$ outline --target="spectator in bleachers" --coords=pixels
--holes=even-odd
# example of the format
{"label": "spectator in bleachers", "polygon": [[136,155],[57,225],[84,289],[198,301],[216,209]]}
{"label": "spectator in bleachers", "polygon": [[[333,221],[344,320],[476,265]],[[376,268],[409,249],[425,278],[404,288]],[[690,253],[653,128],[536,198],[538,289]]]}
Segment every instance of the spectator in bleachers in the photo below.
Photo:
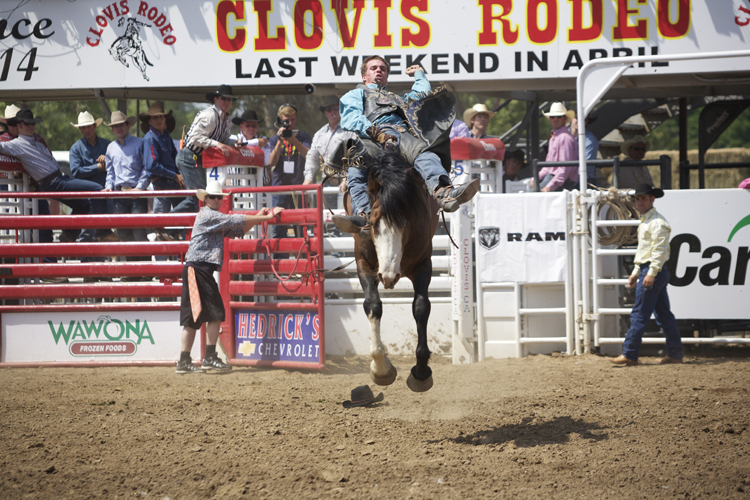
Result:
{"label": "spectator in bleachers", "polygon": [[269,162],[271,150],[268,144],[270,140],[264,136],[258,136],[258,130],[260,121],[255,110],[246,110],[241,116],[232,118],[231,122],[240,127],[240,132],[236,135],[230,136],[230,140],[234,140],[238,146],[244,145],[250,147],[257,147],[263,150],[264,154],[264,165],[267,165]]}
{"label": "spectator in bleachers", "polygon": [[[106,191],[142,191],[148,188],[150,180],[144,166],[143,160],[142,139],[131,135],[129,131],[137,120],[135,116],[128,117],[120,111],[114,111],[111,116],[111,123],[105,125],[112,129],[117,139],[109,144],[106,151]],[[146,198],[116,198],[114,202],[116,214],[148,214],[148,203]],[[120,241],[148,241],[146,228],[121,228],[117,230]],[[136,256],[127,256],[126,261],[150,261],[150,257]]]}
{"label": "spectator in bleachers", "polygon": [[486,135],[486,131],[490,120],[496,113],[487,108],[485,104],[479,103],[470,108],[465,111],[463,117],[465,122],[470,128],[470,137],[478,139],[489,138],[493,136]]}
{"label": "spectator in bleachers", "polygon": [[[619,170],[619,189],[635,188],[638,184],[648,184],[653,185],[653,181],[647,166],[641,166],[625,167],[621,166]],[[649,148],[650,144],[645,141],[644,136],[637,135],[632,138],[625,141],[621,146],[621,152],[626,156],[625,160],[631,160],[640,161],[644,159],[645,155]]]}
{"label": "spectator in bleachers", "polygon": [[[276,135],[270,138],[269,145],[272,150],[269,161],[269,165],[272,170],[272,185],[277,186],[302,184],[304,180],[305,159],[311,145],[312,139],[308,132],[294,130],[297,122],[297,108],[290,104],[282,104],[277,113],[277,120],[275,124],[278,129]],[[296,209],[294,196],[290,194],[273,195],[271,204],[278,207]],[[283,225],[273,225],[273,238],[287,238],[289,226]]]}
{"label": "spectator in bleachers", "polygon": [[[593,132],[589,129],[589,125],[596,121],[597,117],[587,116],[585,120],[586,130],[585,129],[586,153],[586,160],[596,160],[598,155],[599,143]],[[587,183],[594,186],[598,185],[596,178],[596,165],[587,164]],[[577,119],[574,118],[571,122],[570,133],[577,140],[579,131],[577,125]]]}
{"label": "spectator in bleachers", "polygon": [[[25,170],[35,182],[38,191],[45,192],[56,192],[101,191],[103,186],[91,181],[71,178],[61,173],[57,163],[48,147],[41,142],[35,139],[35,125],[43,120],[39,117],[35,118],[29,108],[18,112],[13,120],[17,124],[19,136],[9,141],[0,141],[0,152],[14,157],[21,163]],[[103,199],[63,199],[62,202],[70,207],[74,215],[106,214],[106,205]],[[89,229],[82,229],[77,241],[94,241],[95,230]]]}
{"label": "spectator in bleachers", "polygon": [[525,161],[525,154],[520,148],[505,152],[503,164],[502,192],[506,193],[506,181],[519,181],[518,172],[523,168]]}
{"label": "spectator in bleachers", "polygon": [[[69,161],[72,174],[74,178],[96,182],[104,188],[106,181],[106,170],[105,159],[106,151],[110,141],[97,136],[96,129],[103,122],[102,118],[95,119],[89,112],[85,111],[78,114],[78,124],[69,123],[80,130],[82,137],[70,149]],[[117,241],[117,235],[108,229],[97,230],[97,238],[103,241]],[[114,204],[112,200],[103,200],[107,208],[106,213],[114,213]],[[64,235],[69,233],[62,232],[61,239]]]}
{"label": "spectator in bleachers", "polygon": [[[562,102],[554,102],[551,107],[549,112],[543,114],[548,118],[553,129],[550,135],[548,153],[545,161],[552,162],[573,161],[578,160],[578,147],[576,139],[572,136],[567,126],[575,116],[575,112],[566,108]],[[551,166],[553,167],[545,167],[539,171],[540,187],[543,192],[570,190],[576,189],[578,185],[578,167]]]}
{"label": "spectator in bleachers", "polygon": [[339,98],[336,96],[330,96],[325,98],[324,103],[318,108],[324,115],[327,121],[313,136],[311,146],[306,156],[304,172],[304,180],[303,184],[312,184],[316,173],[320,166],[320,162],[321,158],[328,158],[336,149],[342,141],[351,138],[356,138],[356,134],[346,131],[340,126],[341,118],[339,111]]}
{"label": "spectator in bleachers", "polygon": [[[232,87],[228,85],[220,85],[214,92],[206,94],[206,98],[211,105],[197,114],[184,139],[184,148],[178,152],[176,163],[187,189],[206,189],[206,174],[202,164],[202,153],[206,148],[213,147],[218,148],[225,156],[229,156],[232,149],[230,145],[230,133],[231,125],[229,117],[229,111],[234,101],[239,99],[232,95]],[[186,198],[186,205],[181,205],[175,208],[173,212],[197,212],[199,204],[196,196]]]}
{"label": "spectator in bleachers", "polygon": [[[145,134],[142,143],[142,153],[145,170],[152,183],[155,190],[185,190],[186,186],[175,162],[177,150],[170,134],[175,128],[175,120],[172,114],[172,110],[165,112],[163,102],[157,101],[152,104],[145,113],[139,115],[141,129]],[[158,197],[154,199],[153,212],[158,213],[176,212],[176,208],[183,202],[182,208],[188,205],[183,197]],[[156,231],[158,239],[165,241],[172,241],[177,238],[158,227]]]}

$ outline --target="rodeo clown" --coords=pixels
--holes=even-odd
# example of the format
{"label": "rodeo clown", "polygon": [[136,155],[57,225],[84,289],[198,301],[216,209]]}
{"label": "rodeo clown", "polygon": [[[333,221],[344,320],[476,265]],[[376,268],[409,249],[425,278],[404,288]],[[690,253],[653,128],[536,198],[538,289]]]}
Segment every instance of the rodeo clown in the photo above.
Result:
{"label": "rodeo clown", "polygon": [[[221,323],[225,318],[225,310],[218,286],[213,276],[214,272],[221,270],[223,259],[224,237],[241,237],[257,224],[274,219],[284,210],[279,207],[273,209],[263,208],[256,215],[226,214],[219,211],[225,196],[218,181],[210,181],[206,190],[201,189],[197,190],[197,197],[205,203],[196,217],[182,275],[183,284],[180,313],[180,325],[183,326],[180,359],[176,367],[176,374],[202,373],[206,370],[227,371],[231,370],[231,366],[223,362],[218,356],[216,348]],[[200,368],[193,364],[190,355],[196,332],[206,322],[206,351]]]}
{"label": "rodeo clown", "polygon": [[452,97],[445,88],[433,90],[420,65],[412,65],[404,71],[415,78],[411,91],[401,97],[386,90],[389,68],[388,63],[380,55],[366,58],[361,67],[362,83],[340,99],[341,124],[344,129],[356,133],[359,139],[346,140],[324,165],[329,171],[347,169],[349,191],[354,215],[333,217],[334,223],[341,231],[358,234],[368,240],[371,236],[368,220],[371,208],[367,192],[368,167],[383,151],[400,153],[422,176],[430,193],[445,212],[455,212],[461,204],[470,200],[479,189],[480,181],[476,179],[465,185],[453,187],[447,174],[451,169],[449,133],[456,114]]}

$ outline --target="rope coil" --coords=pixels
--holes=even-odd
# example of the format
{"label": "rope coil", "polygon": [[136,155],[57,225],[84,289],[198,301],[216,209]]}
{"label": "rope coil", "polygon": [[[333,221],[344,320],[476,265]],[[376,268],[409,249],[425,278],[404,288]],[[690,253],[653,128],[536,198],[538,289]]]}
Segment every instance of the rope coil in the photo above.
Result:
{"label": "rope coil", "polygon": [[[596,188],[604,194],[600,197],[596,206],[597,216],[601,215],[605,210],[604,218],[607,220],[637,220],[641,217],[636,209],[631,196],[621,194],[617,188],[611,187],[607,189]],[[637,226],[606,226],[598,228],[599,242],[600,245],[614,245],[617,247],[637,245]]]}

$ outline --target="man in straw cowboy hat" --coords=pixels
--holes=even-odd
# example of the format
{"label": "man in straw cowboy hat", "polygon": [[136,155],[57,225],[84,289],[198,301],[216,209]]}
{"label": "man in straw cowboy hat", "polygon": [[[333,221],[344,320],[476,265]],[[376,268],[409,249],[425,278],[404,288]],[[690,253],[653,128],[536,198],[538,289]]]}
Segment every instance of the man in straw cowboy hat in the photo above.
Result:
{"label": "man in straw cowboy hat", "polygon": [[348,182],[353,212],[351,216],[333,216],[333,222],[342,231],[358,234],[365,238],[370,238],[370,226],[368,220],[371,208],[367,192],[368,165],[384,151],[398,152],[421,174],[430,193],[444,211],[453,212],[475,195],[479,188],[479,178],[455,188],[447,175],[451,167],[449,134],[455,115],[452,96],[444,89],[437,89],[434,93],[421,65],[407,67],[404,73],[415,78],[411,91],[402,97],[386,90],[390,66],[382,56],[371,56],[363,61],[361,68],[361,83],[341,98],[340,108],[343,129],[357,133],[358,141],[346,141],[347,154],[340,157],[337,152],[330,164],[339,168],[348,164]]}
{"label": "man in straw cowboy hat", "polygon": [[[263,208],[256,215],[226,214],[220,211],[225,196],[218,181],[211,181],[205,190],[199,189],[196,196],[206,204],[196,216],[182,274],[183,283],[180,313],[180,323],[183,327],[181,341],[181,355],[176,367],[177,374],[187,374],[213,370],[223,372],[231,370],[231,366],[223,362],[218,356],[216,349],[221,323],[225,318],[224,304],[217,284],[213,276],[214,272],[220,271],[223,263],[224,241],[225,237],[241,237],[255,225],[275,218],[284,210],[279,207],[273,209]],[[206,353],[200,368],[193,364],[190,355],[196,332],[206,322]]]}
{"label": "man in straw cowboy hat", "polygon": [[[210,92],[205,95],[207,100],[211,105],[197,113],[190,128],[184,138],[184,147],[178,152],[176,163],[188,189],[206,189],[206,172],[203,168],[202,161],[202,154],[205,149],[211,147],[217,148],[227,157],[232,150],[230,136],[231,123],[229,116],[229,111],[234,101],[239,99],[233,95],[232,87],[228,85],[220,85],[214,92]],[[198,200],[191,196],[189,200],[191,204],[191,211],[198,211]]]}
{"label": "man in straw cowboy hat", "polygon": [[665,333],[667,355],[661,360],[661,364],[682,363],[683,355],[680,332],[674,316],[671,312],[667,289],[670,278],[669,268],[665,265],[670,255],[669,237],[672,229],[666,219],[653,208],[655,199],[664,196],[664,191],[649,184],[640,184],[635,187],[635,207],[641,215],[638,230],[638,246],[634,260],[635,266],[628,280],[628,286],[636,288],[635,302],[631,314],[631,325],[624,340],[622,355],[610,359],[612,363],[628,366],[638,365],[638,356],[643,334],[653,312],[657,323]]}
{"label": "man in straw cowboy hat", "polygon": [[[110,123],[105,125],[111,128],[117,139],[109,144],[106,153],[106,164],[107,172],[105,190],[112,191],[142,191],[147,189],[151,181],[145,168],[143,160],[142,139],[128,133],[137,120],[136,116],[127,116],[119,110],[112,113]],[[115,198],[115,214],[148,214],[148,203],[146,198]],[[120,241],[148,241],[146,228],[121,228],[117,230]],[[128,256],[126,261],[137,261],[152,260],[148,257]]]}
{"label": "man in straw cowboy hat", "polygon": [[[639,166],[621,166],[619,172],[618,187],[622,189],[633,188],[639,184],[653,184],[653,180],[647,166],[643,165]],[[625,155],[627,159],[638,161],[643,160],[650,145],[641,135],[637,135],[623,142],[621,146],[621,152]]]}
{"label": "man in straw cowboy hat", "polygon": [[470,128],[470,137],[478,139],[489,138],[490,136],[486,135],[486,131],[490,119],[495,116],[496,113],[488,109],[486,105],[482,103],[478,103],[465,111],[463,115],[464,121]]}
{"label": "man in straw cowboy hat", "polygon": [[[28,109],[18,111],[13,121],[17,123],[19,134],[18,138],[8,141],[0,141],[0,153],[15,157],[21,164],[37,186],[37,191],[44,192],[62,192],[101,191],[103,186],[91,181],[71,178],[61,173],[58,164],[48,147],[34,138],[36,124],[43,120],[39,117],[34,117],[32,111]],[[106,206],[103,199],[62,199],[61,201],[70,207],[74,215],[106,214]],[[82,229],[77,241],[93,241],[95,233],[94,229]]]}
{"label": "man in straw cowboy hat", "polygon": [[[576,139],[572,136],[567,126],[575,116],[575,112],[567,109],[563,103],[557,101],[551,105],[550,111],[544,114],[549,120],[553,129],[548,144],[548,153],[545,160],[549,162],[558,161],[571,161],[578,160],[578,147]],[[576,189],[578,178],[578,167],[556,167],[545,167],[539,171],[540,187],[543,192],[569,190]]]}
{"label": "man in straw cowboy hat", "polygon": [[[165,112],[163,102],[158,101],[151,104],[146,112],[139,115],[141,129],[145,134],[142,143],[142,153],[145,170],[152,183],[155,190],[185,190],[186,186],[175,162],[177,150],[169,132],[174,131],[175,121],[171,111]],[[192,211],[192,203],[189,198],[175,197],[158,197],[154,199],[153,213],[179,213]],[[163,240],[175,240],[173,236],[157,228],[157,236]]]}

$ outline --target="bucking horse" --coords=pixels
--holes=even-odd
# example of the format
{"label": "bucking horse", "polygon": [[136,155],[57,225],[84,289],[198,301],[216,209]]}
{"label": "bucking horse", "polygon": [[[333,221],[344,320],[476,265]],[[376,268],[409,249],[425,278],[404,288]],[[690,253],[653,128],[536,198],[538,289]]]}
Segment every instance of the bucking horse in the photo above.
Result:
{"label": "bucking horse", "polygon": [[118,22],[118,28],[126,23],[124,34],[116,39],[110,47],[109,52],[114,59],[122,63],[125,67],[129,67],[126,56],[130,57],[133,63],[141,72],[144,79],[148,81],[149,79],[146,73],[146,66],[153,66],[146,56],[139,35],[140,27],[144,26],[148,27],[152,26],[132,18],[121,17]]}

